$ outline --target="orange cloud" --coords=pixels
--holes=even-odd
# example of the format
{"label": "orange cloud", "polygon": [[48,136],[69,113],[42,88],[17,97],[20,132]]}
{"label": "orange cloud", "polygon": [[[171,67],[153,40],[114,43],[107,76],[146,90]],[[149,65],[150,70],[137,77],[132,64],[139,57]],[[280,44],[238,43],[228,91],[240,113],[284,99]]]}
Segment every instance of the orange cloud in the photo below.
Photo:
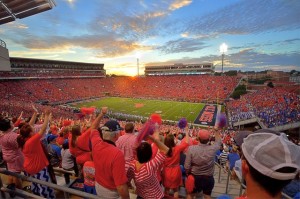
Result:
{"label": "orange cloud", "polygon": [[176,0],[169,6],[169,10],[176,10],[182,7],[187,6],[192,3],[192,0]]}

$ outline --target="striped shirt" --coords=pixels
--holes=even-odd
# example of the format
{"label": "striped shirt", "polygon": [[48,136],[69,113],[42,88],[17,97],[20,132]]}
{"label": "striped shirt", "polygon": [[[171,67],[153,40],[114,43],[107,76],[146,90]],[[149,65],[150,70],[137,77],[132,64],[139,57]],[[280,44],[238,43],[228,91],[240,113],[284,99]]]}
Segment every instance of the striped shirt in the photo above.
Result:
{"label": "striped shirt", "polygon": [[166,158],[164,154],[159,152],[155,157],[155,158],[146,163],[141,167],[139,171],[136,170],[136,160],[135,160],[130,163],[127,175],[129,182],[130,182],[133,178],[136,186],[137,195],[143,198],[155,198],[160,199],[158,198],[163,198],[164,194],[159,182],[156,176],[157,168],[163,163]]}
{"label": "striped shirt", "polygon": [[225,164],[226,164],[228,155],[229,153],[224,151],[224,152],[221,153],[219,157],[220,163],[223,167]]}
{"label": "striped shirt", "polygon": [[20,172],[23,170],[23,166],[24,158],[21,148],[19,148],[17,141],[18,134],[12,131],[11,132],[3,133],[2,136],[0,134],[0,147],[2,147],[3,159],[4,160],[7,162],[8,169],[13,172]]}
{"label": "striped shirt", "polygon": [[116,146],[123,152],[125,160],[125,171],[127,172],[129,165],[132,160],[134,160],[135,155],[136,143],[136,138],[137,136],[133,133],[127,133],[120,137],[119,137],[117,141],[116,142]]}
{"label": "striped shirt", "polygon": [[193,173],[191,174],[197,175],[212,176],[214,172],[214,160],[216,152],[219,148],[221,141],[217,141],[214,145],[198,144],[200,145],[189,146],[187,153],[185,162],[184,167],[188,173]]}

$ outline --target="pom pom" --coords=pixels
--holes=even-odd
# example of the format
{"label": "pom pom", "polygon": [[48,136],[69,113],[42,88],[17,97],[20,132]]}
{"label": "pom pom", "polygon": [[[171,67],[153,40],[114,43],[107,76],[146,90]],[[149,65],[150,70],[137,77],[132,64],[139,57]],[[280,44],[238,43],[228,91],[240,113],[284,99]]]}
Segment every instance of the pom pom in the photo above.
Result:
{"label": "pom pom", "polygon": [[226,119],[226,115],[222,113],[218,115],[218,126],[217,124],[218,128],[222,128],[226,126],[227,122]]}
{"label": "pom pom", "polygon": [[83,114],[88,115],[94,113],[95,109],[95,107],[85,108],[87,107],[83,107],[80,109]]}
{"label": "pom pom", "polygon": [[136,142],[139,144],[143,139],[149,135],[153,135],[153,134],[155,130],[155,124],[151,121],[147,121],[144,125],[139,132],[137,136]]}
{"label": "pom pom", "polygon": [[71,125],[72,121],[70,120],[64,120],[63,123],[64,128],[65,127]]}
{"label": "pom pom", "polygon": [[181,129],[183,129],[187,126],[187,122],[186,118],[181,118],[178,123],[178,127]]}
{"label": "pom pom", "polygon": [[162,120],[160,115],[158,114],[152,114],[150,118],[153,123],[156,123],[160,125],[162,124]]}
{"label": "pom pom", "polygon": [[192,193],[194,189],[195,185],[195,180],[193,175],[189,175],[186,180],[185,185],[186,190],[188,193]]}

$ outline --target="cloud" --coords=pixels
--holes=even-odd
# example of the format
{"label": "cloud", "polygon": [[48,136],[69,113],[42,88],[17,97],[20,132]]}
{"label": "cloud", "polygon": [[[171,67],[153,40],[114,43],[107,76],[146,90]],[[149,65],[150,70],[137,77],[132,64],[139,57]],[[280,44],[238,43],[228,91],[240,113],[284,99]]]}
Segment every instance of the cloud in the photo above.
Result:
{"label": "cloud", "polygon": [[182,7],[187,6],[192,3],[192,0],[175,0],[174,2],[170,4],[169,9],[169,10],[173,10],[171,11],[179,9]]}
{"label": "cloud", "polygon": [[262,0],[242,0],[235,4],[228,6],[196,19],[191,20],[190,25],[186,30],[187,31],[196,34],[204,34],[202,33],[211,34],[240,34],[259,33],[267,31],[277,31],[294,30],[300,28],[299,17],[300,19],[300,5],[297,0],[285,1],[280,0],[276,1]]}
{"label": "cloud", "polygon": [[[224,65],[224,71],[231,70],[240,70],[244,71],[255,70],[265,70],[269,69],[278,70],[289,71],[293,69],[300,70],[299,60],[300,52],[291,53],[287,54],[274,53],[270,54],[262,53],[257,52],[252,49],[245,49],[236,53],[225,56]],[[175,63],[193,64],[202,63],[214,63],[217,71],[221,71],[221,56],[215,55],[208,55],[210,56],[205,56],[197,58],[185,57],[182,58],[169,60],[165,62],[152,62],[145,65],[147,66],[151,66],[168,64],[172,65]]]}
{"label": "cloud", "polygon": [[282,43],[287,44],[292,44],[296,43],[300,41],[300,38],[295,38],[293,39],[289,39],[282,41]]}
{"label": "cloud", "polygon": [[186,38],[179,38],[181,39],[173,40],[169,41],[162,46],[158,47],[157,49],[167,54],[175,53],[190,52],[191,52],[202,49],[206,47],[205,43],[199,40],[197,40]]}
{"label": "cloud", "polygon": [[138,50],[143,51],[150,50],[153,48],[150,46],[142,45],[134,41],[129,41],[118,39],[113,36],[107,36],[109,35],[104,36],[94,35],[87,35],[78,37],[76,36],[72,37],[52,36],[47,38],[34,36],[29,34],[27,37],[23,38],[15,39],[17,38],[12,38],[14,42],[20,44],[29,49],[34,50],[49,50],[50,52],[54,50],[71,50],[77,48],[83,48],[94,52],[95,56],[103,58],[108,57],[116,57],[124,55],[129,54],[134,51]]}

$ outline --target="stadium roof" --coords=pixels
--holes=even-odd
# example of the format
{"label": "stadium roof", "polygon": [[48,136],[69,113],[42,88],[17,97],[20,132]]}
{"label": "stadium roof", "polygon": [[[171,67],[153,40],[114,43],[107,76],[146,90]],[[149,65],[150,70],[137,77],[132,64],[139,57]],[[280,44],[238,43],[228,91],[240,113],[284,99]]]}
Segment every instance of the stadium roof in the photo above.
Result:
{"label": "stadium roof", "polygon": [[54,0],[0,0],[0,25],[3,24],[13,21],[15,21],[17,18],[20,19],[33,15],[52,9],[55,5],[55,4]]}

